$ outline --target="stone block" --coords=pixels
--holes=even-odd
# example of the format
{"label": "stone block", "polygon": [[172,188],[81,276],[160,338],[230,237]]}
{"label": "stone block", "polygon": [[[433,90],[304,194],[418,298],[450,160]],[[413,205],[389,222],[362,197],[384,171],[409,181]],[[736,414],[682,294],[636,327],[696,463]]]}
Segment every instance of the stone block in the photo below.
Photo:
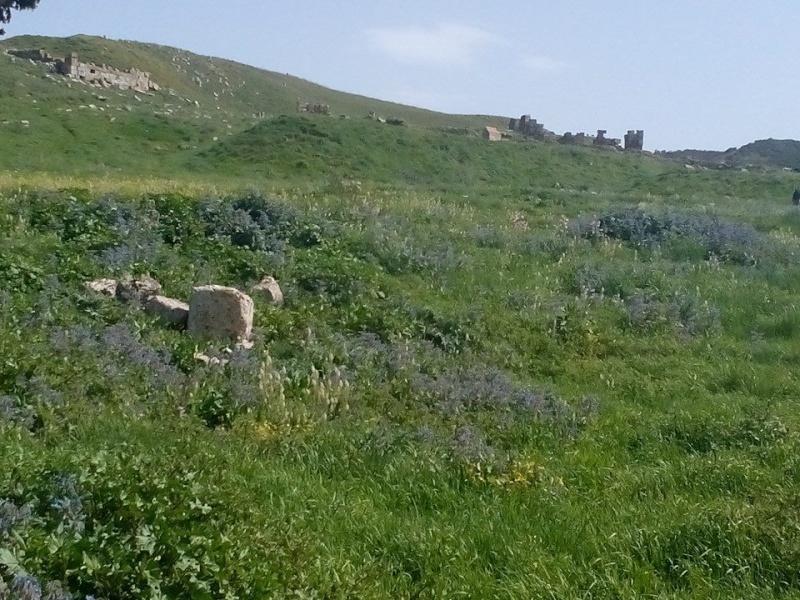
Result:
{"label": "stone block", "polygon": [[145,275],[136,278],[128,277],[120,281],[116,289],[116,296],[121,300],[133,302],[143,303],[151,297],[157,295],[161,289],[161,284],[151,277]]}
{"label": "stone block", "polygon": [[261,298],[262,298],[270,304],[279,305],[283,304],[284,299],[282,291],[277,281],[273,277],[269,276],[264,278],[261,282],[255,285],[252,289],[253,294]]}
{"label": "stone block", "polygon": [[188,331],[193,337],[232,340],[239,342],[249,339],[252,333],[254,305],[251,297],[234,288],[215,285],[195,287],[189,305]]}
{"label": "stone block", "polygon": [[156,317],[162,322],[168,325],[183,328],[187,327],[189,316],[189,305],[182,301],[162,296],[157,295],[151,297],[145,302],[144,307],[145,312]]}

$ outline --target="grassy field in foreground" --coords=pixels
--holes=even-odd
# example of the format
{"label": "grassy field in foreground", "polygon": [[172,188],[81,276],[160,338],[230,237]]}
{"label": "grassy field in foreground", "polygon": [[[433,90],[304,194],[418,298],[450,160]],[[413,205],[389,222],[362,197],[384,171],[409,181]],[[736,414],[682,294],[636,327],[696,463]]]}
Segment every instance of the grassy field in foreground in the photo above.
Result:
{"label": "grassy field in foreground", "polygon": [[[538,147],[530,180],[474,186],[474,194],[433,181],[336,179],[337,171],[294,187],[263,184],[241,175],[214,186],[214,177],[83,179],[65,176],[4,174],[0,213],[0,597],[101,598],[800,598],[800,419],[798,412],[800,214],[784,198],[791,174],[685,172],[647,159]],[[167,295],[185,299],[196,284],[221,283],[246,289],[265,275],[275,275],[287,296],[283,308],[257,304],[255,349],[231,354],[160,325],[134,307],[92,295],[81,286],[87,279],[147,272],[163,283]],[[226,366],[204,366],[192,357],[198,350],[230,359]]]}

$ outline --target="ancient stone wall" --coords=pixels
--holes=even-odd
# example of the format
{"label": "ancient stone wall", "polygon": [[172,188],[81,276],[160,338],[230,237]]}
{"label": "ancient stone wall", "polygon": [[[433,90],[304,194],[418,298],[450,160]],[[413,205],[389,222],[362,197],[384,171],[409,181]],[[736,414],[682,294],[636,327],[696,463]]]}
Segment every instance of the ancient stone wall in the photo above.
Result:
{"label": "ancient stone wall", "polygon": [[644,130],[629,130],[624,137],[625,150],[636,150],[640,151],[643,150],[643,146]]}
{"label": "ancient stone wall", "polygon": [[301,113],[305,112],[306,113],[322,115],[330,115],[330,106],[326,104],[318,103],[301,103],[298,99],[297,106],[297,111]]}
{"label": "ancient stone wall", "polygon": [[579,132],[574,134],[570,132],[565,132],[558,140],[561,144],[569,145],[590,146],[594,144],[595,138],[592,136],[588,136],[583,132]]}
{"label": "ancient stone wall", "polygon": [[523,115],[518,119],[510,119],[508,127],[509,131],[516,131],[528,137],[539,140],[545,139],[546,135],[546,131],[543,124],[538,123],[536,119],[532,119],[529,115]]}
{"label": "ancient stone wall", "polygon": [[22,50],[13,49],[8,51],[8,54],[20,58],[30,60],[35,62],[52,63],[56,62],[57,59],[40,49],[20,49]]}
{"label": "ancient stone wall", "polygon": [[605,135],[607,132],[607,130],[598,130],[596,138],[594,140],[594,145],[597,146],[602,147],[619,148],[620,146],[621,140],[616,138],[606,138]]}
{"label": "ancient stone wall", "polygon": [[108,87],[115,87],[125,90],[132,90],[144,93],[157,91],[161,88],[150,79],[149,73],[133,69],[122,71],[106,65],[98,65],[80,62],[76,53],[71,53],[63,59],[56,58],[40,49],[26,49],[22,50],[9,50],[9,54],[22,58],[50,65],[55,71],[68,78],[85,81],[90,84]]}
{"label": "ancient stone wall", "polygon": [[133,69],[122,71],[106,65],[100,65],[80,62],[76,53],[72,53],[58,64],[58,69],[61,74],[72,79],[78,79],[89,83],[106,87],[114,87],[125,90],[132,90],[142,92],[158,91],[160,89],[158,85],[151,81],[149,73]]}
{"label": "ancient stone wall", "polygon": [[[510,118],[507,130],[518,132],[529,138],[546,141],[555,141],[568,145],[594,146],[606,148],[620,149],[622,140],[617,138],[610,138],[606,137],[607,130],[598,130],[597,136],[586,135],[582,132],[577,133],[567,132],[560,136],[546,129],[543,124],[539,123],[526,114],[518,118]],[[625,150],[643,150],[644,130],[629,130],[625,137]]]}

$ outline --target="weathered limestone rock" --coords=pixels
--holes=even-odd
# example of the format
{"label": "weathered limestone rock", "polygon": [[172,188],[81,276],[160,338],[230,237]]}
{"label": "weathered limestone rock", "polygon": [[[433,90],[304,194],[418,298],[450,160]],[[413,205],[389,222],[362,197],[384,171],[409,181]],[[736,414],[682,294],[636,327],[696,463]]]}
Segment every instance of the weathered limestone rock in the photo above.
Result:
{"label": "weathered limestone rock", "polygon": [[277,281],[273,277],[269,276],[264,278],[261,282],[252,287],[252,291],[254,294],[262,298],[272,304],[279,305],[283,304],[284,299],[282,291]]}
{"label": "weathered limestone rock", "polygon": [[501,133],[494,127],[486,126],[483,132],[483,138],[489,141],[501,141],[502,137]]}
{"label": "weathered limestone rock", "polygon": [[187,326],[189,317],[189,305],[182,301],[162,296],[156,295],[147,299],[144,305],[145,312],[154,316],[164,323],[173,326],[184,328]]}
{"label": "weathered limestone rock", "polygon": [[97,279],[99,280],[89,281],[84,283],[85,288],[90,291],[104,295],[111,296],[116,296],[118,284],[115,279]]}
{"label": "weathered limestone rock", "polygon": [[157,295],[161,289],[161,285],[154,279],[146,275],[136,278],[127,277],[120,282],[116,289],[116,297],[122,300],[143,303],[151,297]]}
{"label": "weathered limestone rock", "polygon": [[249,339],[252,333],[254,305],[251,297],[234,288],[215,285],[195,287],[189,304],[188,333],[194,336],[204,338],[227,339],[242,341]]}

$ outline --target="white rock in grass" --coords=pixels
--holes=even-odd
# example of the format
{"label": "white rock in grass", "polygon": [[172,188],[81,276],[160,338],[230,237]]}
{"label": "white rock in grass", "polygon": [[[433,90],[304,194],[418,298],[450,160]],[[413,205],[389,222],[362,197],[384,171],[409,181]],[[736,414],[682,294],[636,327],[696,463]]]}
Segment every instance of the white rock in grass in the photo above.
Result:
{"label": "white rock in grass", "polygon": [[258,295],[271,304],[279,305],[283,304],[284,299],[282,291],[277,281],[269,275],[251,289],[254,295]]}
{"label": "white rock in grass", "polygon": [[195,287],[189,305],[188,333],[193,336],[202,338],[229,339],[239,342],[247,340],[251,337],[254,311],[254,304],[251,297],[234,288],[215,285]]}
{"label": "white rock in grass", "polygon": [[88,281],[84,283],[85,288],[90,291],[109,296],[115,296],[117,291],[118,282],[113,279],[97,279],[99,280]]}
{"label": "white rock in grass", "polygon": [[163,323],[181,328],[187,327],[189,316],[189,305],[182,301],[162,296],[157,295],[151,297],[145,302],[144,307],[145,312],[157,317]]}

